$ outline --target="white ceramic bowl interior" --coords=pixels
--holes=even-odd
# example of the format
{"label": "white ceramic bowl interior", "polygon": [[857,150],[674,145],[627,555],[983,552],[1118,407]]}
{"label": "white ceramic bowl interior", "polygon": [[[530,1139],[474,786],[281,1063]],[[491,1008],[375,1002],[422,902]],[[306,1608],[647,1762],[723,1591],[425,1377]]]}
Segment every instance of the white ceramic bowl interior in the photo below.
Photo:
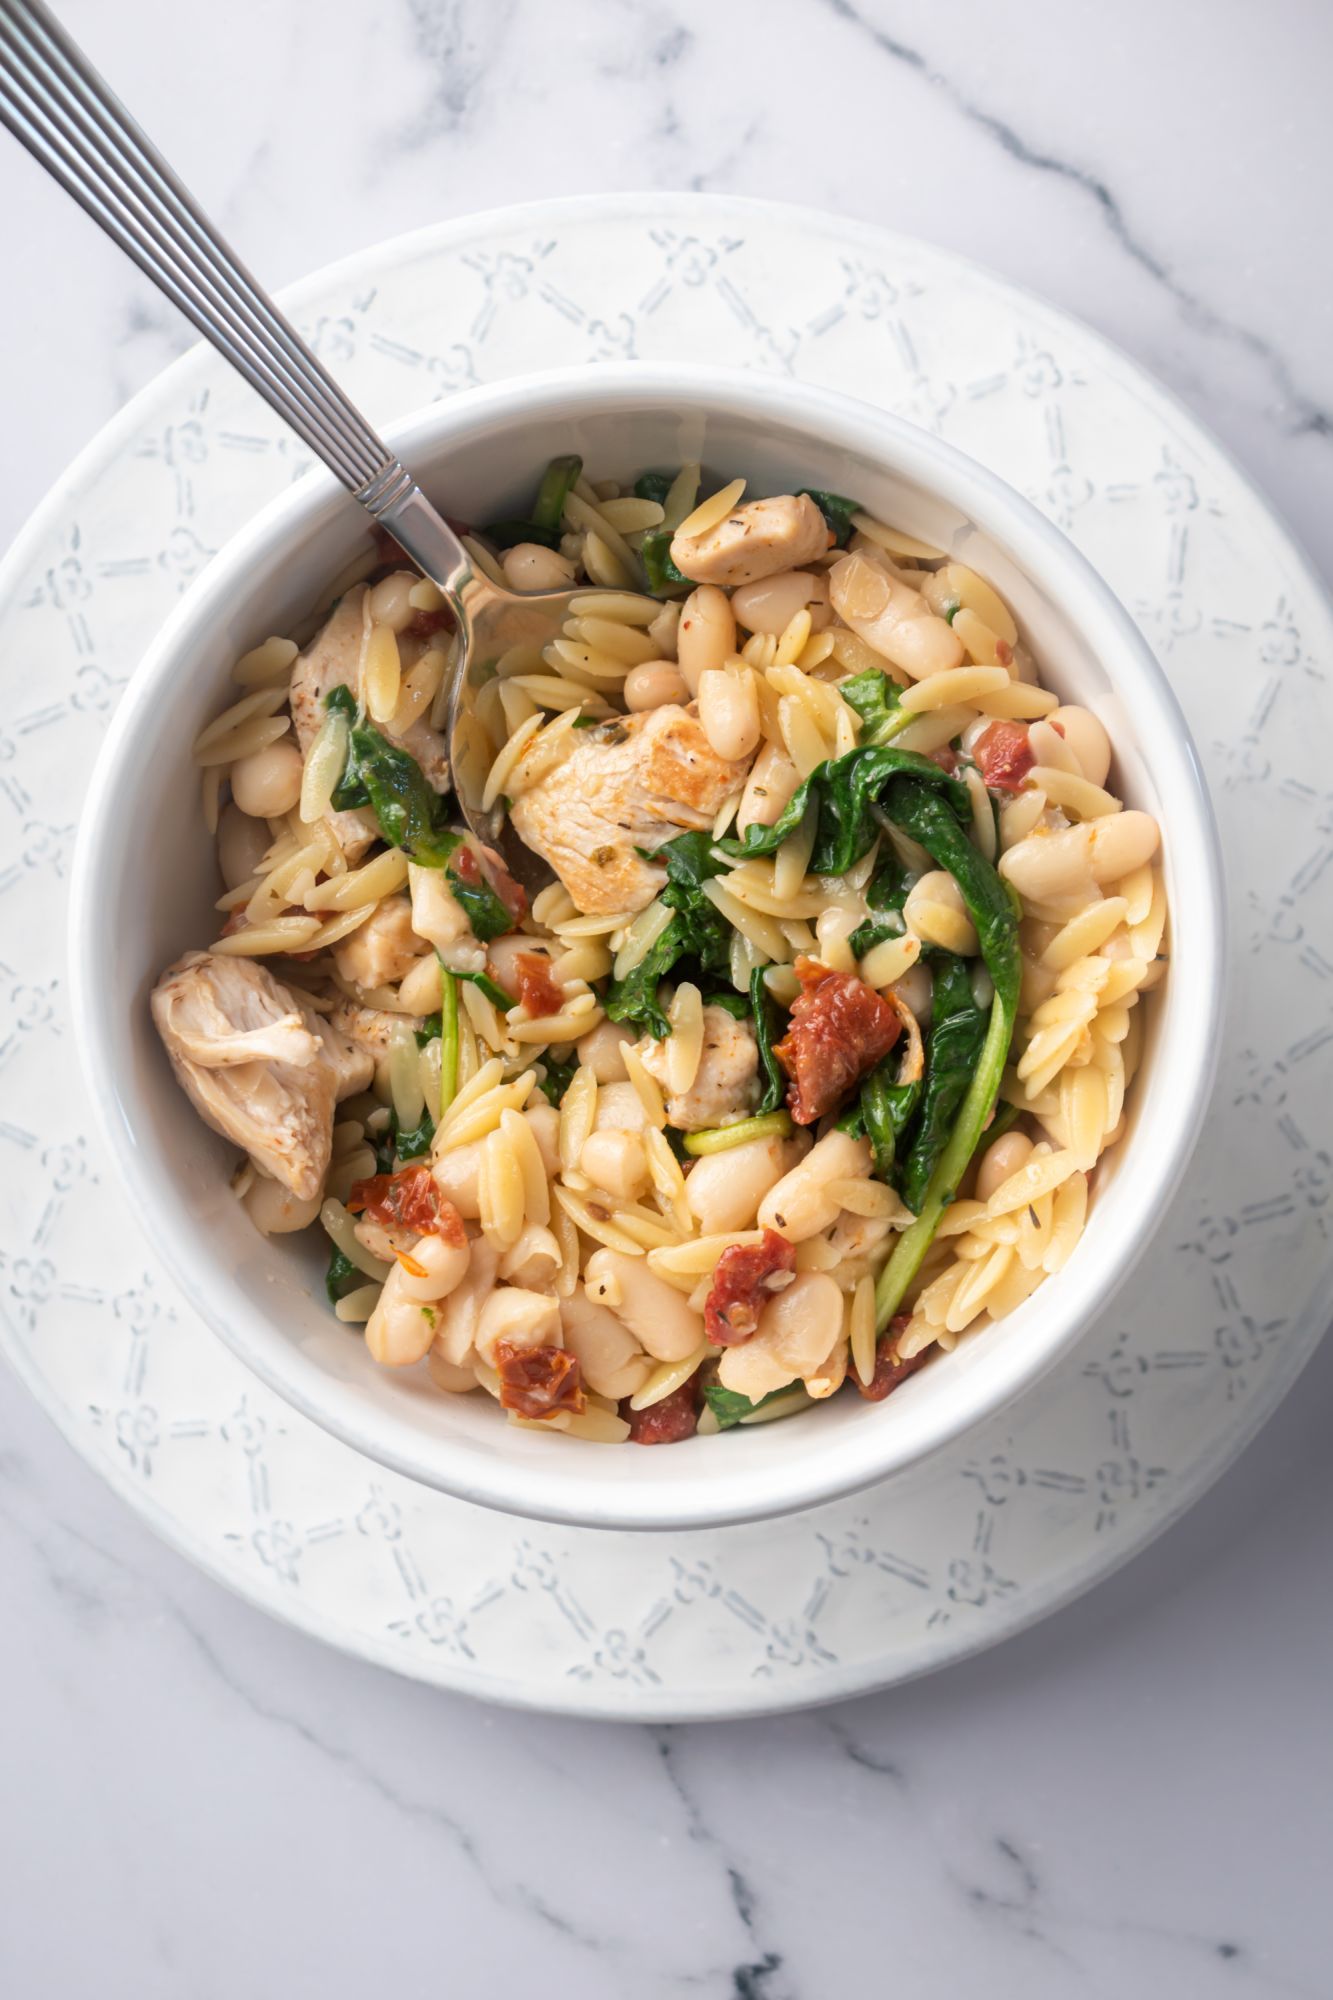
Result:
{"label": "white ceramic bowl interior", "polygon": [[873,512],[986,574],[1009,602],[1051,688],[1099,713],[1116,745],[1115,786],[1161,821],[1173,932],[1171,976],[1158,994],[1124,1141],[1101,1166],[1086,1232],[1069,1266],[1005,1323],[976,1332],[876,1406],[847,1393],[797,1419],[658,1449],[600,1447],[511,1427],[486,1395],[442,1396],[413,1371],[384,1371],[370,1361],[358,1332],[334,1320],[324,1298],[322,1237],[260,1239],[227,1189],[236,1152],[202,1125],[172,1078],[148,1016],[148,992],[165,964],[216,935],[217,872],[188,749],[195,732],[228,700],[232,661],[262,637],[299,626],[366,539],[365,516],[323,473],[303,478],[219,554],[187,594],[130,683],[109,733],[81,819],[72,906],[71,952],[77,1028],[91,1087],[133,1210],[193,1305],[257,1375],[305,1414],[371,1458],[469,1500],[543,1518],[611,1527],[694,1527],[776,1514],[830,1499],[917,1461],[1027,1389],[1100,1312],[1146,1244],[1189,1158],[1211,1083],[1224,963],[1221,884],[1216,837],[1199,767],[1176,701],[1128,614],[1066,539],[999,479],[927,434],[868,407],[798,384],[749,374],[626,365],[515,380],[430,407],[393,433],[400,454],[446,512],[478,521],[521,513],[547,459],[575,449],[595,476],[619,477],[693,458],[764,493],[806,484],[855,495]]}

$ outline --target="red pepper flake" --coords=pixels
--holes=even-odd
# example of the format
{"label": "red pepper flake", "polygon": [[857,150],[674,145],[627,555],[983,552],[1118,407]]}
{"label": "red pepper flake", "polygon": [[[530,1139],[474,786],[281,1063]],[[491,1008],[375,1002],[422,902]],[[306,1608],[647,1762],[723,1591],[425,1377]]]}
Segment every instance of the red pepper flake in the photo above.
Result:
{"label": "red pepper flake", "polygon": [[564,994],[552,974],[550,959],[543,954],[532,952],[520,952],[515,955],[515,968],[518,976],[520,1004],[531,1018],[541,1018],[559,1013],[564,1006]]}
{"label": "red pepper flake", "polygon": [[852,975],[834,972],[816,960],[798,956],[794,968],[803,988],[792,1008],[788,1030],[774,1050],[791,1079],[787,1100],[796,1123],[810,1125],[834,1107],[850,1088],[890,1050],[903,1030],[899,1011],[864,982]]}
{"label": "red pepper flake", "polygon": [[577,1414],[585,1410],[586,1400],[578,1358],[566,1350],[552,1346],[524,1347],[500,1340],[495,1347],[496,1369],[500,1379],[500,1402],[503,1407],[531,1420],[540,1420],[562,1410]]}
{"label": "red pepper flake", "polygon": [[766,1228],[758,1245],[733,1244],[724,1249],[715,1268],[713,1284],[705,1301],[705,1329],[708,1340],[715,1345],[735,1345],[749,1338],[756,1331],[763,1308],[795,1273],[796,1255],[793,1243],[777,1232]]}
{"label": "red pepper flake", "polygon": [[634,1410],[627,1398],[620,1404],[620,1415],[630,1426],[630,1442],[646,1445],[665,1444],[681,1441],[695,1433],[698,1417],[696,1394],[698,1375],[698,1370],[685,1384],[647,1408]]}
{"label": "red pepper flake", "polygon": [[1006,720],[998,720],[991,723],[976,739],[972,753],[988,789],[1018,792],[1036,761],[1026,725]]}
{"label": "red pepper flake", "polygon": [[467,1239],[462,1220],[455,1206],[442,1196],[426,1166],[413,1166],[392,1175],[380,1174],[353,1184],[346,1205],[352,1214],[364,1213],[387,1230],[400,1229],[418,1236],[433,1234],[457,1248]]}
{"label": "red pepper flake", "polygon": [[882,1401],[909,1376],[925,1364],[930,1354],[929,1347],[908,1359],[900,1359],[896,1350],[898,1341],[910,1321],[911,1313],[901,1313],[892,1319],[888,1329],[877,1344],[874,1369],[871,1382],[867,1385],[862,1382],[854,1366],[848,1369],[847,1379],[866,1401]]}

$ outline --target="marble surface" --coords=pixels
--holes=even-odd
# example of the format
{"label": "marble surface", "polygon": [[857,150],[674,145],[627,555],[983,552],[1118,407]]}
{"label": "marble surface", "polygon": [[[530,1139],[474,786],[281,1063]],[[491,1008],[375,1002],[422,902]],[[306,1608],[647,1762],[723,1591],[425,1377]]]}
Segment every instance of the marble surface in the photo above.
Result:
{"label": "marble surface", "polygon": [[[0,1378],[0,1866],[0,1988],[29,1995],[342,1994],[433,1976],[457,1992],[738,1996],[758,2000],[893,1987],[899,1993],[1279,1995],[1327,1992],[1328,1903],[1317,1875],[1331,1817],[1329,1542],[1333,1497],[1326,1442],[1333,1355],[1327,1347],[1248,1455],[1180,1526],[1090,1598],[992,1654],[893,1694],[799,1718],[728,1727],[615,1728],[488,1712],[341,1659],[261,1617],[195,1574],[107,1496],[7,1375]],[[1267,488],[1326,570],[1333,568],[1333,306],[1318,278],[1331,141],[1322,99],[1333,18],[1307,0],[1117,8],[1028,0],[1020,25],[973,1],[806,0],[647,9],[628,0],[393,0],[384,10],[300,0],[167,15],[134,0],[107,10],[79,0],[64,15],[260,273],[274,285],[384,235],[493,203],[554,193],[687,186],[808,201],[920,232],[1004,271],[1094,322],[1169,381]],[[71,453],[185,341],[175,318],[24,159],[0,149],[0,251],[35,282],[0,323],[9,440],[0,537],[12,535]]]}

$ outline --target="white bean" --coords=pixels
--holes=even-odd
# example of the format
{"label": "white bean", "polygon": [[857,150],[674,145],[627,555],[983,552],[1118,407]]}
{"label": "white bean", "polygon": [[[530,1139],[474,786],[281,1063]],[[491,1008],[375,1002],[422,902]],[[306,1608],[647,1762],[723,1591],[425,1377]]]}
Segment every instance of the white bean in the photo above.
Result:
{"label": "white bean", "polygon": [[475,1339],[476,1350],[488,1366],[495,1367],[497,1343],[503,1342],[524,1348],[561,1344],[560,1304],[554,1297],[519,1287],[502,1285],[490,1293],[482,1305],[478,1317]]}
{"label": "white bean", "polygon": [[682,1293],[647,1268],[644,1260],[602,1247],[589,1257],[585,1276],[595,1288],[597,1281],[606,1277],[619,1292],[619,1315],[650,1355],[661,1361],[683,1360],[704,1342],[703,1317],[691,1309]]}
{"label": "white bean", "polygon": [[761,1226],[771,1228],[799,1243],[833,1225],[840,1211],[840,1203],[827,1192],[831,1181],[857,1178],[867,1173],[872,1159],[869,1142],[835,1130],[825,1135],[796,1167],[791,1170],[765,1195],[759,1206],[758,1219]]}
{"label": "white bean", "polygon": [[595,1129],[599,1131],[616,1130],[641,1133],[647,1129],[647,1119],[642,1102],[633,1084],[627,1081],[617,1081],[602,1086],[599,1091],[596,1112]]}
{"label": "white bean", "polygon": [[727,1151],[698,1159],[686,1176],[686,1202],[704,1234],[724,1234],[752,1227],[762,1199],[797,1162],[796,1144],[774,1137],[753,1140]]}
{"label": "white bean", "polygon": [[843,1297],[834,1279],[824,1272],[803,1272],[764,1307],[756,1333],[742,1344],[723,1348],[718,1374],[723,1386],[754,1400],[818,1369],[838,1339],[842,1326]]}
{"label": "white bean", "polygon": [[775,823],[800,786],[801,776],[797,766],[780,746],[770,742],[759,753],[747,779],[737,817],[738,832],[743,835],[750,825],[768,826]]}
{"label": "white bean", "polygon": [[1039,828],[1006,850],[1000,860],[999,871],[1025,900],[1058,910],[1073,910],[1094,899],[1098,886],[1116,881],[1151,859],[1161,840],[1155,819],[1143,812],[1128,810],[1054,831]]}
{"label": "white bean", "polygon": [[1109,774],[1112,752],[1109,735],[1098,718],[1086,708],[1075,705],[1063,705],[1052,712],[1046,721],[1060,731],[1077,761],[1081,773],[1092,784],[1103,787]]}
{"label": "white bean", "polygon": [[714,752],[727,761],[738,762],[750,756],[760,741],[761,724],[756,685],[753,673],[748,668],[736,669],[705,670],[700,676],[697,694],[700,723]]}
{"label": "white bean", "polygon": [[398,992],[401,1006],[414,1015],[430,1015],[440,1008],[442,996],[440,963],[434,952],[430,952],[417,962],[400,982]]}
{"label": "white bean", "polygon": [[495,1285],[499,1253],[483,1237],[473,1241],[468,1271],[463,1279],[437,1309],[434,1351],[455,1368],[465,1365],[475,1352],[475,1340],[481,1309]]}
{"label": "white bean", "polygon": [[725,660],[736,652],[736,623],[727,594],[717,586],[705,584],[694,590],[684,602],[677,634],[677,652],[681,674],[691,694],[697,694],[701,675],[706,671],[719,669]]}
{"label": "white bean", "polygon": [[925,944],[937,946],[964,956],[972,956],[978,951],[978,938],[956,879],[946,870],[929,870],[911,887],[903,906],[903,916],[910,932]]}
{"label": "white bean", "polygon": [[672,661],[652,660],[634,667],[626,676],[623,689],[626,708],[632,712],[641,712],[672,704],[684,704],[690,699],[690,691],[678,667]]}
{"label": "white bean", "polygon": [[552,1231],[544,1225],[527,1223],[515,1244],[503,1254],[499,1268],[501,1278],[516,1286],[536,1290],[544,1290],[550,1287],[562,1263],[561,1249]]}
{"label": "white bean", "polygon": [[537,1102],[528,1104],[522,1114],[534,1133],[544,1169],[549,1176],[557,1172],[559,1164],[558,1136],[559,1128],[559,1111],[542,1097]]}
{"label": "white bean", "polygon": [[1156,820],[1149,814],[1136,810],[1127,810],[1085,823],[1084,829],[1088,836],[1093,878],[1099,886],[1118,881],[1152,859],[1160,844],[1160,833]]}
{"label": "white bean", "polygon": [[450,1201],[465,1220],[479,1220],[479,1178],[482,1142],[474,1141],[441,1154],[433,1163],[431,1169],[432,1178],[442,1194]]}
{"label": "white bean", "polygon": [[828,625],[831,615],[827,577],[798,570],[789,570],[738,587],[731,596],[731,608],[737,623],[747,631],[780,637],[801,609],[810,609],[812,630],[822,630]]}
{"label": "white bean", "polygon": [[409,863],[408,874],[411,905],[412,928],[420,938],[441,950],[469,932],[468,918],[448,886],[444,869]]}
{"label": "white bean", "polygon": [[599,1084],[625,1081],[625,1070],[621,1052],[622,1048],[633,1043],[635,1038],[623,1025],[605,1019],[574,1045],[579,1063],[590,1069]]}
{"label": "white bean", "polygon": [[570,588],[574,581],[574,569],[568,558],[537,543],[519,543],[503,553],[501,564],[506,583],[511,589],[521,592],[556,591]]}
{"label": "white bean", "polygon": [[1021,1132],[1011,1131],[1005,1133],[988,1147],[979,1164],[975,1185],[975,1199],[985,1202],[1005,1180],[1022,1168],[1033,1152],[1033,1141]]}
{"label": "white bean", "polygon": [[243,1206],[257,1229],[264,1235],[291,1233],[306,1228],[317,1219],[323,1202],[323,1191],[305,1201],[298,1200],[285,1186],[264,1174],[257,1173],[243,1200]]}
{"label": "white bean", "polygon": [[466,1239],[459,1243],[448,1242],[438,1235],[431,1234],[419,1238],[408,1254],[421,1271],[421,1277],[406,1270],[401,1263],[397,1267],[401,1274],[400,1290],[405,1297],[423,1303],[431,1303],[448,1295],[467,1273],[470,1257],[470,1247]]}
{"label": "white bean", "polygon": [[219,870],[226,888],[232,889],[248,881],[259,871],[263,857],[271,843],[271,836],[265,823],[242,812],[236,805],[230,803],[223,808],[219,818],[217,844]]}
{"label": "white bean", "polygon": [[517,996],[520,982],[517,961],[520,954],[541,956],[550,959],[550,949],[538,940],[522,933],[514,932],[492,940],[487,946],[487,969],[491,977],[508,992]]}
{"label": "white bean", "polygon": [[295,807],[300,797],[303,763],[299,749],[291,742],[279,741],[240,759],[231,768],[230,778],[234,802],[242,812],[259,819],[278,818]]}
{"label": "white bean", "polygon": [[600,1130],[592,1133],[583,1146],[580,1158],[580,1169],[596,1187],[615,1197],[629,1201],[637,1199],[649,1185],[649,1174],[644,1143],[637,1133],[623,1130]]}
{"label": "white bean", "polygon": [[386,625],[396,634],[403,632],[415,614],[415,608],[410,601],[410,593],[421,580],[414,572],[396,571],[378,582],[370,592],[370,616],[373,623]]}
{"label": "white bean", "polygon": [[404,1290],[405,1272],[395,1263],[366,1325],[365,1334],[367,1347],[373,1359],[382,1365],[391,1367],[410,1366],[420,1361],[429,1350],[436,1336],[438,1314],[432,1304],[409,1296]]}
{"label": "white bean", "polygon": [[615,1312],[589,1299],[581,1284],[570,1297],[561,1302],[561,1318],[566,1346],[578,1358],[584,1379],[596,1393],[618,1400],[633,1394],[645,1383],[653,1365],[638,1341]]}

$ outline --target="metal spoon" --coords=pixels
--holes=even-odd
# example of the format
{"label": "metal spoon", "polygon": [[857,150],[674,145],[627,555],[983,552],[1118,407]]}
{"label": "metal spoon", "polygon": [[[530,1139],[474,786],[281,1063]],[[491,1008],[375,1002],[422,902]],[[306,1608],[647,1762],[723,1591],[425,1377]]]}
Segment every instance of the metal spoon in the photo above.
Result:
{"label": "metal spoon", "polygon": [[480,800],[491,753],[477,742],[468,694],[492,674],[495,662],[512,647],[541,647],[559,634],[573,597],[588,598],[590,589],[518,595],[492,584],[414,480],[235,255],[154,147],[40,0],[0,0],[0,120],[297,433],[375,519],[391,533],[443,595],[457,623],[459,642],[448,704],[447,734],[453,787],[468,825],[486,845],[499,847],[511,872],[531,891],[551,880],[550,870],[510,832],[502,808],[483,809]]}

